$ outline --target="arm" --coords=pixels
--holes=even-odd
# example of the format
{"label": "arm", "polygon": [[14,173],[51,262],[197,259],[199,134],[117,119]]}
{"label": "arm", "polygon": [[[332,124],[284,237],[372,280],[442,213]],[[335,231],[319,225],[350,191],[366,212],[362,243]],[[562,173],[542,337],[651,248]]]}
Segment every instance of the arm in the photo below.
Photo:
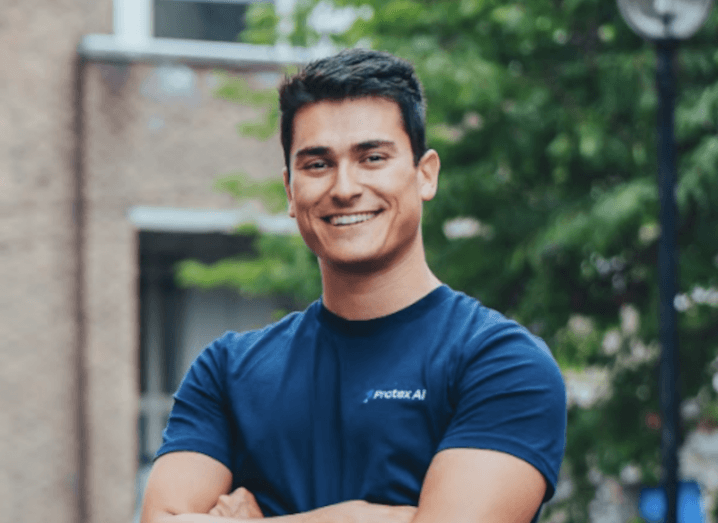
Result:
{"label": "arm", "polygon": [[[146,486],[142,508],[141,523],[158,523],[166,521],[178,521],[173,516],[190,513],[207,514],[221,495],[228,493],[231,487],[232,477],[231,472],[221,463],[205,455],[192,452],[174,452],[162,456],[154,463]],[[197,519],[196,522],[205,521],[209,522],[232,521],[225,518],[213,519]]]}
{"label": "arm", "polygon": [[467,351],[465,359],[459,360],[455,395],[456,411],[424,479],[416,519],[411,523],[531,523],[543,501],[551,497],[562,457],[565,442],[566,412],[565,387],[557,365],[544,345],[523,330],[510,326],[496,329],[476,344],[481,350]]}
{"label": "arm", "polygon": [[417,514],[411,523],[529,523],[537,512],[545,493],[546,483],[541,473],[525,461],[505,453],[481,449],[451,448],[439,452],[432,461],[423,484]]}
{"label": "arm", "polygon": [[[256,518],[228,518],[208,514],[217,502],[218,498],[230,491],[232,482],[231,472],[221,463],[205,455],[191,452],[174,452],[162,456],[155,462],[146,487],[142,510],[141,523],[232,523],[256,521]],[[379,505],[356,500],[320,508],[309,512],[271,518],[278,523],[409,523],[416,512],[416,507]]]}

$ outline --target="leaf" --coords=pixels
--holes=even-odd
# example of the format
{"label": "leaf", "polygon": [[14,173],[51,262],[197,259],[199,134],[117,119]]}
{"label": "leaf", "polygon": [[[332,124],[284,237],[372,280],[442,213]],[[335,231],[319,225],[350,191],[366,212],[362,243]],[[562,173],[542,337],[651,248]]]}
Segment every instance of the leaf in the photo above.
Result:
{"label": "leaf", "polygon": [[275,179],[267,180],[257,180],[242,172],[238,172],[218,178],[215,182],[215,190],[227,193],[231,195],[238,200],[257,199],[261,201],[268,212],[273,213],[278,213],[286,208],[286,196],[283,184],[281,181]]}
{"label": "leaf", "polygon": [[245,16],[247,27],[240,35],[240,41],[253,44],[262,45],[272,45],[276,43],[278,35],[277,27],[279,22],[279,18],[277,14],[273,3],[264,3],[254,2],[249,4]]}
{"label": "leaf", "polygon": [[622,184],[603,194],[594,204],[587,208],[582,206],[575,209],[560,212],[550,223],[535,242],[530,256],[534,266],[542,265],[546,253],[562,249],[577,250],[587,249],[606,254],[612,251],[611,247],[619,238],[635,233],[646,210],[657,201],[657,189],[651,180],[639,179]]}
{"label": "leaf", "polygon": [[700,208],[706,210],[715,205],[718,200],[718,136],[714,135],[702,138],[696,148],[687,155],[681,166],[677,191],[677,200],[683,209],[692,201]]}
{"label": "leaf", "polygon": [[[614,3],[597,0],[502,2],[498,0],[336,0],[335,5],[364,9],[346,33],[330,37],[339,46],[367,46],[388,51],[412,61],[424,85],[427,101],[427,138],[443,159],[438,195],[426,204],[422,225],[427,258],[438,278],[521,321],[545,338],[564,367],[579,370],[589,362],[609,368],[613,396],[591,407],[570,409],[565,467],[575,491],[559,508],[571,523],[588,521],[587,508],[596,491],[586,475],[591,468],[616,475],[628,462],[638,464],[646,481],[659,477],[659,433],[647,427],[644,417],[657,409],[658,393],[654,369],[649,361],[631,368],[619,368],[623,352],[610,357],[602,349],[604,333],[620,327],[620,305],[630,302],[640,312],[642,329],[620,347],[651,345],[659,337],[656,238],[658,228],[655,61],[654,46],[640,40],[622,20]],[[718,24],[718,10],[714,10],[704,28],[680,48],[676,62],[678,78],[676,121],[681,289],[716,286],[718,215],[718,57],[714,43]],[[292,241],[259,234],[255,244],[260,265],[243,261],[238,268],[194,269],[200,282],[219,281],[260,292],[284,291],[297,300],[311,300],[322,292],[316,260],[296,236]],[[688,392],[704,398],[703,413],[718,413],[718,398],[710,382],[718,339],[715,310],[704,305],[679,314],[682,348],[682,379]],[[269,137],[276,126],[276,93],[254,91],[247,82],[229,80],[217,94],[225,99],[260,108],[264,114],[256,121],[239,123],[241,132],[259,138]],[[448,241],[441,226],[456,216],[472,217],[491,227],[493,236]],[[294,17],[295,29],[289,40],[296,45],[317,41],[318,35],[303,24],[319,0],[300,0]],[[257,11],[247,34],[259,42],[276,38],[277,18],[269,11]],[[225,183],[225,189],[240,198],[263,192],[245,180]],[[569,330],[567,321],[576,315],[587,318],[596,329],[585,336]],[[278,186],[275,193],[277,210],[284,197]]]}

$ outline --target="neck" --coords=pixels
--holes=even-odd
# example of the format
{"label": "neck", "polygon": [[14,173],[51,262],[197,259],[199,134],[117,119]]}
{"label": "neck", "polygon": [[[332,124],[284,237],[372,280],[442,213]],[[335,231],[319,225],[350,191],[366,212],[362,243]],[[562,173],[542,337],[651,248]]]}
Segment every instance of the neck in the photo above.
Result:
{"label": "neck", "polygon": [[365,320],[385,316],[401,310],[421,299],[442,284],[429,268],[425,259],[423,245],[420,241],[406,256],[384,268],[370,271],[354,270],[350,267],[345,268],[325,263],[320,259],[323,290],[323,302],[326,308],[341,317],[351,320]]}

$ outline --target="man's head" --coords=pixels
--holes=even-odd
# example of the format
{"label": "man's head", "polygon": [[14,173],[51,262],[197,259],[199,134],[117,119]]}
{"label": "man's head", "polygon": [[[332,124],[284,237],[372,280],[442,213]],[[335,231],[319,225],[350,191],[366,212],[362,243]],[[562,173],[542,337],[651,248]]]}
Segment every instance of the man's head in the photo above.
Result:
{"label": "man's head", "polygon": [[404,129],[409,137],[415,165],[426,151],[425,136],[425,105],[422,87],[411,64],[388,53],[362,49],[352,49],[311,63],[301,72],[286,80],[280,88],[281,138],[287,171],[291,174],[290,155],[294,131],[293,125],[296,112],[306,105],[326,100],[337,101],[370,97],[381,97],[395,102],[399,108]]}

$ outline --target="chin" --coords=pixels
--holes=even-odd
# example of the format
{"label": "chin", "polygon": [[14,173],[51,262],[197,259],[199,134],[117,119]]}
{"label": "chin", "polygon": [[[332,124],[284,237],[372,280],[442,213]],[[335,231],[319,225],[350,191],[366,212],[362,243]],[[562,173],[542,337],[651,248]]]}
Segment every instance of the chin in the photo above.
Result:
{"label": "chin", "polygon": [[311,249],[317,256],[321,264],[338,268],[349,268],[355,266],[369,266],[375,263],[377,256],[363,251],[353,251],[350,249],[345,250],[327,249]]}
{"label": "chin", "polygon": [[332,256],[327,253],[318,257],[322,265],[344,272],[359,274],[366,274],[379,272],[395,263],[401,257],[401,253],[397,252],[383,253],[373,253],[369,254],[364,252],[362,253],[337,253]]}

